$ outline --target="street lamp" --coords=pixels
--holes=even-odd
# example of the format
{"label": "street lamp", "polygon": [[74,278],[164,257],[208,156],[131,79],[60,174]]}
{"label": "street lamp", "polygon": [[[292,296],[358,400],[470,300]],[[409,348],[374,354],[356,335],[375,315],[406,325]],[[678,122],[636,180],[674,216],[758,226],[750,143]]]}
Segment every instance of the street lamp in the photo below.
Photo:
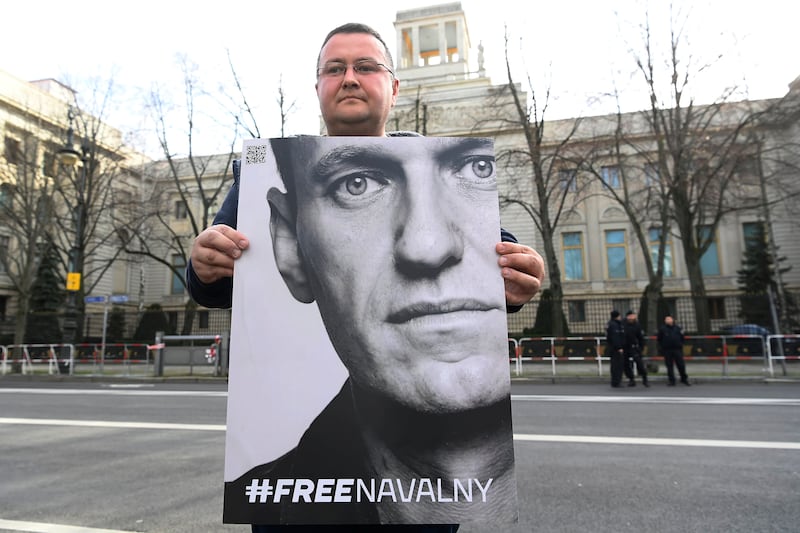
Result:
{"label": "street lamp", "polygon": [[76,203],[73,210],[75,229],[75,236],[69,253],[66,289],[67,293],[65,315],[63,328],[64,338],[64,344],[74,344],[77,340],[76,335],[78,328],[77,320],[78,300],[82,285],[83,259],[83,248],[82,244],[84,215],[85,211],[84,196],[88,147],[83,142],[80,152],[74,149],[74,137],[73,122],[75,115],[71,105],[68,111],[68,128],[66,145],[57,153],[60,164],[74,169],[81,162],[76,191]]}

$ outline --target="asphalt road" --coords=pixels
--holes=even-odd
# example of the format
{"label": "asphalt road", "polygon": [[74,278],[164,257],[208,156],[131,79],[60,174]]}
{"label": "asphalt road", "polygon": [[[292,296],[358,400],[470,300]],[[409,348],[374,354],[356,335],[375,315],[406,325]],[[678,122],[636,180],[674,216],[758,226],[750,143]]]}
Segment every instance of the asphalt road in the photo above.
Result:
{"label": "asphalt road", "polygon": [[[799,531],[800,527],[800,383],[726,382],[671,388],[660,383],[650,388],[612,389],[605,384],[514,383],[512,389],[520,519],[518,525],[462,525],[460,533],[661,531],[668,532]],[[0,531],[93,532],[104,531],[189,532],[249,531],[247,526],[221,524],[226,384],[120,384],[0,380]]]}

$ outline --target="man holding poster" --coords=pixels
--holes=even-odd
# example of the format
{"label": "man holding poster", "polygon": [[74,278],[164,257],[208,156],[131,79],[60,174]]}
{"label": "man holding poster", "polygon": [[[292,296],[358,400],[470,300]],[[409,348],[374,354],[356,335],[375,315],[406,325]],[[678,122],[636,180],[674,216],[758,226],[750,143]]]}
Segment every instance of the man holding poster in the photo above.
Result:
{"label": "man holding poster", "polygon": [[[242,171],[239,213],[241,231],[251,236],[250,252],[238,260],[235,282],[224,521],[271,524],[430,524],[475,521],[506,523],[516,520],[516,504],[504,285],[497,271],[496,237],[500,230],[492,140],[476,138],[428,138],[308,137],[249,142]],[[244,450],[248,424],[234,418],[248,412],[238,404],[275,412],[271,427],[296,418],[291,409],[303,410],[291,395],[277,395],[266,401],[243,397],[248,389],[238,383],[258,373],[243,365],[272,365],[288,351],[303,350],[299,344],[265,354],[255,338],[304,338],[304,346],[312,342],[307,319],[293,325],[256,307],[276,299],[274,284],[267,299],[249,279],[273,277],[256,254],[258,229],[244,226],[258,223],[265,195],[269,203],[269,243],[280,278],[293,299],[304,304],[316,302],[327,339],[344,367],[335,397],[312,419],[294,445],[229,481],[227,463],[233,450]],[[271,389],[298,378],[294,375],[278,375],[274,371],[261,386]]]}

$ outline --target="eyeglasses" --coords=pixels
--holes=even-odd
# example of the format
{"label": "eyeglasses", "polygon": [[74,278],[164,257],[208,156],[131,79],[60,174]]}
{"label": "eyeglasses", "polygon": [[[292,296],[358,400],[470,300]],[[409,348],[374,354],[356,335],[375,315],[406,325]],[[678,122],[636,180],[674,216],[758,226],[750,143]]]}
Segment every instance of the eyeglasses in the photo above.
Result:
{"label": "eyeglasses", "polygon": [[320,77],[336,78],[344,76],[348,67],[352,67],[354,73],[359,76],[370,76],[379,73],[384,69],[394,78],[394,72],[388,66],[373,60],[366,59],[355,62],[351,66],[343,62],[334,61],[326,63],[317,69],[317,76]]}

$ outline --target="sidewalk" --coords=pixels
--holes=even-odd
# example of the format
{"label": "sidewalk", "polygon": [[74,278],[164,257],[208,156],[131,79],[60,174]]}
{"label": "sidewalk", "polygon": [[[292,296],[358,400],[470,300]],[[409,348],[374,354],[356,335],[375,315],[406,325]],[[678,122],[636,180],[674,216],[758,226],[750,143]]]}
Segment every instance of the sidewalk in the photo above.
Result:
{"label": "sidewalk", "polygon": [[[12,374],[0,375],[0,382],[54,382],[75,383],[79,382],[116,383],[227,383],[228,377],[209,374],[189,373],[177,373],[172,369],[164,376],[156,376],[151,373],[125,374],[118,368],[105,368],[104,374],[78,371],[75,375],[57,374],[48,374],[46,370],[38,369],[32,374]],[[721,363],[704,363],[687,364],[687,369],[691,383],[716,382],[793,382],[800,383],[800,364],[787,364],[785,376],[780,364],[774,366],[772,376],[762,366],[753,364],[729,364],[724,374]],[[610,378],[607,364],[602,366],[602,375],[598,375],[597,363],[587,362],[561,363],[557,366],[555,376],[550,362],[527,363],[522,364],[522,371],[517,375],[515,365],[510,365],[511,382],[572,383],[583,383],[590,384],[607,383]],[[667,378],[664,367],[660,364],[657,372],[648,374],[649,381],[655,385],[665,385]]]}

